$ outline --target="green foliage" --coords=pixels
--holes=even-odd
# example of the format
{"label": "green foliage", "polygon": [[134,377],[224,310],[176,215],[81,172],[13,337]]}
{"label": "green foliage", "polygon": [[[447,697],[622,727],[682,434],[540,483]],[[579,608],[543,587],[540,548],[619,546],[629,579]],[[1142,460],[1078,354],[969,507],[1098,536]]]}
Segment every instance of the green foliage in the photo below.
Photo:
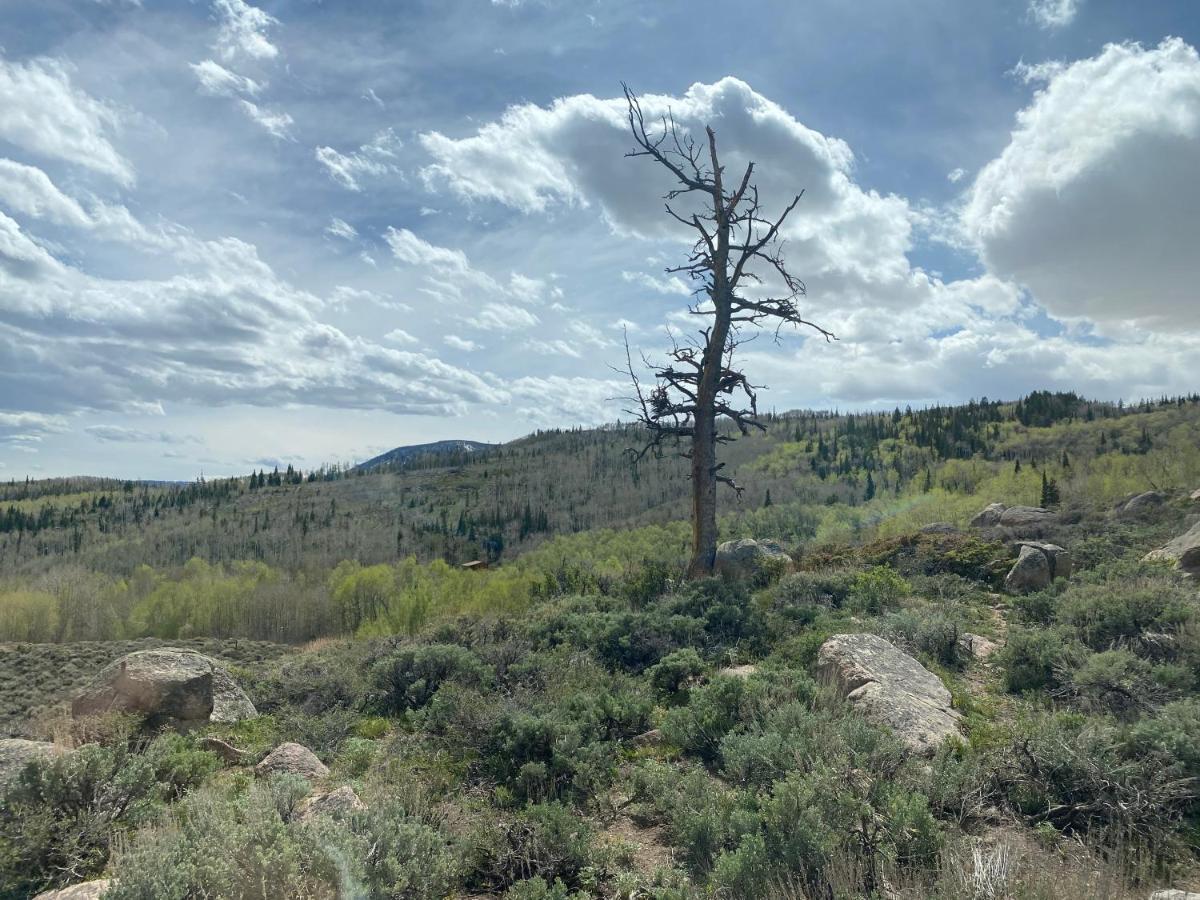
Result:
{"label": "green foliage", "polygon": [[704,672],[706,667],[703,660],[695,650],[689,647],[674,652],[661,659],[648,673],[651,684],[659,695],[670,702],[686,701],[688,685]]}
{"label": "green foliage", "polygon": [[855,576],[848,600],[849,607],[855,611],[872,615],[878,615],[896,606],[900,600],[911,594],[911,585],[891,568],[876,566]]}
{"label": "green foliage", "polygon": [[367,703],[371,708],[383,714],[395,714],[423,707],[429,702],[443,683],[452,680],[478,687],[486,684],[492,677],[491,669],[467,649],[454,645],[435,644],[420,646],[400,647],[375,660],[371,666],[368,677],[370,692]]}
{"label": "green foliage", "polygon": [[133,753],[123,745],[108,747],[92,744],[58,757],[31,762],[8,787],[0,803],[0,884],[15,897],[53,887],[101,872],[106,862],[119,833],[151,819],[162,802],[192,789],[219,765],[213,755],[193,749],[187,740],[174,734],[158,738],[142,753]]}

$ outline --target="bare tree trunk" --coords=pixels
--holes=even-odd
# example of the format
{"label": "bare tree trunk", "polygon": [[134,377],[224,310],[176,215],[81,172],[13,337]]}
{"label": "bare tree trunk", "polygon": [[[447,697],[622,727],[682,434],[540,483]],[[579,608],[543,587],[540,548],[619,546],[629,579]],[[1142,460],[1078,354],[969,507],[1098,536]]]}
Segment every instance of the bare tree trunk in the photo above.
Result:
{"label": "bare tree trunk", "polygon": [[716,505],[717,499],[715,417],[710,410],[707,415],[698,410],[695,420],[695,432],[692,439],[691,462],[693,539],[692,544],[692,554],[687,571],[687,579],[701,578],[712,574],[715,561],[717,540]]}

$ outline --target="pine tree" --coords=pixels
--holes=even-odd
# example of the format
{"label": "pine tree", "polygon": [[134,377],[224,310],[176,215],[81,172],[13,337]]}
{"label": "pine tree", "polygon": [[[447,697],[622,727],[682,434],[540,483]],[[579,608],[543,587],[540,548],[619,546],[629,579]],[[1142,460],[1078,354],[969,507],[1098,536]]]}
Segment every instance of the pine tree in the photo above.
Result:
{"label": "pine tree", "polygon": [[864,500],[869,501],[874,498],[876,491],[876,486],[871,472],[867,472],[867,476],[866,487],[864,493]]}

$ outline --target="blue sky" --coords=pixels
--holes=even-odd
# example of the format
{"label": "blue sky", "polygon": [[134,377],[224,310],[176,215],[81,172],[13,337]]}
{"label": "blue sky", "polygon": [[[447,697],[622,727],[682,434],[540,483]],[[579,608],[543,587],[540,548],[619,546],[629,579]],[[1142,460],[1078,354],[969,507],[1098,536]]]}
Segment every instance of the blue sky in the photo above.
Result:
{"label": "blue sky", "polygon": [[1131,4],[1110,0],[686,3],[613,0],[448,0],[428,3],[295,0],[45,0],[0,3],[0,478],[85,473],[154,478],[240,473],[262,465],[363,459],[391,446],[449,437],[508,439],[541,427],[608,422],[620,416],[622,337],[652,354],[689,323],[687,287],[662,271],[686,252],[686,240],[662,214],[660,194],[670,186],[646,161],[625,159],[619,82],[628,81],[653,113],[671,108],[686,129],[713,124],[730,167],[755,159],[765,197],[807,191],[788,232],[787,257],[809,288],[805,312],[840,336],[828,347],[797,334],[749,344],[744,357],[768,407],[874,407],[1017,395],[1042,386],[1113,398],[1196,390],[1200,342],[1200,257],[1195,252],[1200,186],[1200,10],[1192,2]]}

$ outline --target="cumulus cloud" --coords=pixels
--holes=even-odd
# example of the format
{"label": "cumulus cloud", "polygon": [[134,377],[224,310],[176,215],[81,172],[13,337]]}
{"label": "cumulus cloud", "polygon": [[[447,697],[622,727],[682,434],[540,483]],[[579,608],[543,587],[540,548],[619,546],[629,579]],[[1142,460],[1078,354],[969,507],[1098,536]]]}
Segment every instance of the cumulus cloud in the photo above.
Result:
{"label": "cumulus cloud", "polygon": [[14,212],[40,219],[45,219],[59,224],[90,227],[93,221],[79,203],[59,190],[45,173],[37,168],[6,159],[0,158],[0,204]]}
{"label": "cumulus cloud", "polygon": [[1040,27],[1044,29],[1056,29],[1064,27],[1073,22],[1083,4],[1083,0],[1030,0],[1028,10],[1030,18]]}
{"label": "cumulus cloud", "polygon": [[116,111],[72,85],[69,70],[56,60],[36,59],[17,64],[0,58],[0,139],[40,156],[61,160],[106,175],[122,185],[129,186],[134,182],[134,169],[110,142],[120,123]]}
{"label": "cumulus cloud", "polygon": [[452,348],[467,352],[473,352],[482,348],[482,346],[474,341],[453,334],[449,334],[444,337],[444,343]]}
{"label": "cumulus cloud", "polygon": [[331,147],[322,146],[315,149],[315,158],[325,168],[332,179],[351,191],[361,191],[363,178],[380,177],[398,173],[398,152],[404,145],[390,127],[376,134],[372,140],[355,151],[344,154]]}
{"label": "cumulus cloud", "polygon": [[530,328],[538,324],[539,318],[528,310],[520,306],[499,302],[487,302],[471,315],[463,316],[462,321],[478,329],[488,331],[511,332]]}
{"label": "cumulus cloud", "polygon": [[233,239],[181,242],[171,253],[181,268],[177,274],[155,279],[114,279],[88,274],[63,261],[29,237],[14,220],[0,212],[0,397],[20,398],[23,413],[59,416],[83,410],[130,410],[164,403],[280,405],[299,404],[381,409],[405,413],[447,414],[464,411],[469,404],[505,402],[510,394],[490,375],[472,373],[425,354],[396,349],[342,331],[315,318],[324,302],[280,278],[249,244]]}
{"label": "cumulus cloud", "polygon": [[220,24],[218,35],[214,46],[220,56],[227,61],[240,57],[258,60],[270,60],[278,56],[279,50],[265,35],[272,26],[279,24],[277,20],[262,10],[241,0],[213,0],[212,9]]}
{"label": "cumulus cloud", "polygon": [[1143,325],[1167,329],[1200,324],[1200,256],[1195,253],[1195,217],[1200,205],[1200,61],[1194,48],[1173,37],[1150,49],[1136,44],[1108,45],[1097,56],[1042,72],[1043,86],[1018,116],[1008,147],[980,172],[966,194],[961,223],[991,272],[1026,285],[1040,303],[1057,316],[1090,318],[1099,321],[1140,320]]}
{"label": "cumulus cloud", "polygon": [[384,340],[395,344],[406,345],[410,345],[418,343],[418,339],[408,332],[402,329],[398,328],[390,331],[384,335]]}

